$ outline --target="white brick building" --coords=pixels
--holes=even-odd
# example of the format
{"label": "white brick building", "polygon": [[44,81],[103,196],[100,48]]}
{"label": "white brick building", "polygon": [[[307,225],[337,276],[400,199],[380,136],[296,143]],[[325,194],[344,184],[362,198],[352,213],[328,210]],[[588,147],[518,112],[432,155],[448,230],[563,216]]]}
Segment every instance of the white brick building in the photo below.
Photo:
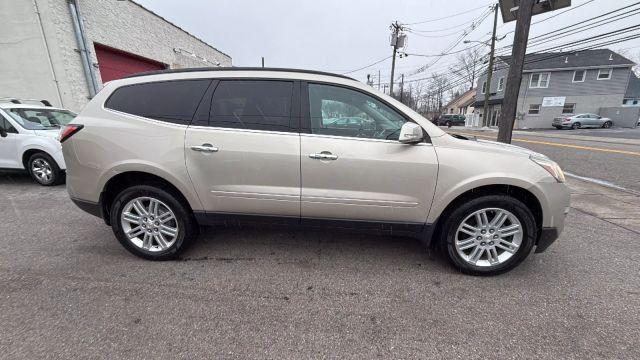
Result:
{"label": "white brick building", "polygon": [[[10,97],[46,99],[55,105],[78,111],[87,103],[93,93],[101,88],[102,83],[135,72],[165,68],[220,66],[231,66],[231,57],[131,0],[0,0],[0,17],[3,29],[0,33],[0,97]],[[80,51],[84,45],[86,52]]]}

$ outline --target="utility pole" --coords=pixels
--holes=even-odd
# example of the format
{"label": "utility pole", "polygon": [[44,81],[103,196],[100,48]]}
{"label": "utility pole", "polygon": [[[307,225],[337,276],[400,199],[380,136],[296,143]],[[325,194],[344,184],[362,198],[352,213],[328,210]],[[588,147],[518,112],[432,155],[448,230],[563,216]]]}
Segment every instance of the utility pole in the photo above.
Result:
{"label": "utility pole", "polygon": [[402,103],[403,101],[403,97],[404,91],[403,87],[404,83],[404,74],[401,75],[400,92],[400,102]]}
{"label": "utility pole", "polygon": [[493,72],[494,59],[495,49],[496,36],[498,13],[498,4],[494,4],[494,20],[492,36],[491,41],[491,46],[487,76],[487,79],[484,97],[483,114],[483,127],[489,126],[488,118],[491,116],[488,113],[489,105],[489,101],[491,94],[491,84]]}
{"label": "utility pole", "polygon": [[262,57],[261,60],[262,68],[266,67],[263,65],[265,65],[264,61],[264,57]]}
{"label": "utility pole", "polygon": [[378,79],[378,84],[377,86],[379,92],[380,90],[380,83],[381,73],[379,69],[378,72],[378,76],[377,81]]}
{"label": "utility pole", "polygon": [[511,62],[506,84],[504,100],[499,123],[499,131],[497,141],[511,144],[514,123],[516,115],[518,97],[522,78],[522,74],[533,10],[536,0],[521,0],[517,12],[517,20],[512,49]]}
{"label": "utility pole", "polygon": [[390,87],[390,95],[393,96],[393,90],[395,70],[395,64],[397,49],[404,47],[404,35],[400,33],[403,29],[401,25],[396,20],[391,26],[392,33],[391,38],[391,44],[393,47],[392,63],[390,84],[389,89]]}

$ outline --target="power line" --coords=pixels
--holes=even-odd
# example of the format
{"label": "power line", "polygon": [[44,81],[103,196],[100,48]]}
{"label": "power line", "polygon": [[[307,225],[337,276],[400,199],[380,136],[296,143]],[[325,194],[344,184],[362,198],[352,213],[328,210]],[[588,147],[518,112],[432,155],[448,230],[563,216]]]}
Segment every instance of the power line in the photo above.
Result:
{"label": "power line", "polygon": [[[557,38],[564,37],[578,33],[573,30],[582,29],[586,27],[592,28],[607,25],[612,22],[618,21],[635,14],[630,15],[617,19],[613,20],[612,19],[640,10],[640,9],[633,9],[624,13],[611,16],[611,17],[599,20],[590,24],[587,23],[595,20],[640,4],[638,1],[634,4],[617,9],[604,14],[587,19],[582,20],[578,22],[565,27],[554,30],[531,38],[533,44],[537,44],[543,42],[548,42]],[[500,48],[500,50],[503,51],[512,47],[511,45]],[[578,26],[580,27],[568,31],[571,33],[561,31],[575,27]],[[611,20],[609,23],[603,23],[599,25],[595,25],[603,22],[608,21]]]}
{"label": "power line", "polygon": [[[477,28],[492,12],[492,9],[486,9],[477,19],[477,21],[473,21],[472,24],[471,29],[468,31],[465,30],[462,35],[457,38],[447,49],[442,52],[445,54],[449,52],[458,45],[459,45],[461,41]],[[435,60],[430,64],[424,65],[411,72],[408,76],[413,76],[420,73],[425,71],[434,65],[445,55],[441,55],[442,56],[437,56]]]}
{"label": "power line", "polygon": [[451,15],[439,18],[431,19],[415,22],[409,23],[404,24],[406,25],[414,25],[427,23],[434,22],[446,19],[450,19],[462,15],[467,14],[486,7],[490,5],[491,4],[487,4],[476,8],[470,9],[466,11]]}
{"label": "power line", "polygon": [[380,63],[392,57],[393,56],[388,56],[384,58],[373,63],[357,69],[342,73],[342,75],[344,75],[359,71],[370,67]]}

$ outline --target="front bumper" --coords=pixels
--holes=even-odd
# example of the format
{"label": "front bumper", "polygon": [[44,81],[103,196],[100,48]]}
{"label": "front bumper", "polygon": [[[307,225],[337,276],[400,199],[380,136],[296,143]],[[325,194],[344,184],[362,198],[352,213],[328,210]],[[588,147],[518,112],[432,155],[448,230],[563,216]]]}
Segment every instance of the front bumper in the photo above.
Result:
{"label": "front bumper", "polygon": [[567,186],[563,183],[559,183],[555,182],[540,182],[534,187],[530,189],[535,194],[539,201],[542,209],[543,218],[535,252],[538,253],[545,251],[559,236],[563,231],[565,224],[565,220],[570,208],[570,195]]}

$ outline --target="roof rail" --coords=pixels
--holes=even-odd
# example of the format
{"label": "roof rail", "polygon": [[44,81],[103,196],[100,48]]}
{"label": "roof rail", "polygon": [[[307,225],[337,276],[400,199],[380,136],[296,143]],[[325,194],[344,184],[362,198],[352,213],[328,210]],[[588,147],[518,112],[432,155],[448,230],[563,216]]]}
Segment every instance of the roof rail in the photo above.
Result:
{"label": "roof rail", "polygon": [[0,101],[8,101],[15,104],[21,104],[25,102],[37,102],[43,104],[44,106],[51,107],[53,106],[49,101],[45,99],[41,100],[35,99],[22,99],[11,97],[0,97]]}
{"label": "roof rail", "polygon": [[191,68],[171,69],[154,71],[150,71],[133,74],[123,77],[124,78],[131,78],[152,75],[166,74],[181,73],[196,72],[219,71],[260,71],[283,72],[303,73],[321,75],[330,76],[354,80],[353,78],[343,75],[320,71],[299,69],[285,68],[242,67],[204,67],[200,68]]}

